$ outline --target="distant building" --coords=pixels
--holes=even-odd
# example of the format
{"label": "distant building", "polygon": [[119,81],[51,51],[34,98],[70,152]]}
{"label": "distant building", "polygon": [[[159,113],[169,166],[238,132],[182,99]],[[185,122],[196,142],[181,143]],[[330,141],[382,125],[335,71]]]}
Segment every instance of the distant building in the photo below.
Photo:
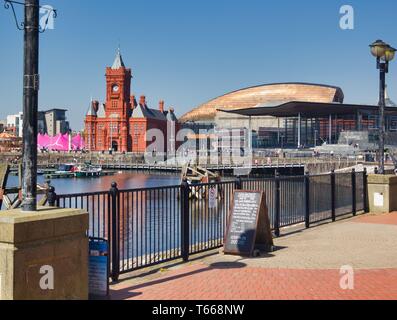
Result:
{"label": "distant building", "polygon": [[47,133],[47,129],[46,123],[45,112],[41,111],[39,111],[37,116],[38,120],[38,133],[43,134]]}
{"label": "distant building", "polygon": [[[237,141],[247,139],[247,132],[251,130],[252,134],[252,147],[264,148],[273,147],[280,145],[280,138],[284,133],[284,119],[271,116],[253,117],[249,118],[238,114],[228,113],[219,110],[231,111],[236,109],[265,107],[272,108],[281,104],[291,101],[322,102],[327,103],[339,103],[343,102],[344,96],[343,92],[340,88],[332,86],[318,84],[296,83],[276,83],[255,86],[234,91],[223,95],[209,101],[188,112],[180,118],[183,126],[192,129],[197,133],[197,128],[203,129],[212,127],[219,139],[226,140],[226,131],[233,131],[237,135],[237,129],[245,129],[240,131],[241,136],[230,138],[238,145]],[[205,135],[201,134],[200,139],[206,139]]]}
{"label": "distant building", "polygon": [[138,103],[135,96],[131,95],[131,80],[132,76],[131,69],[125,67],[120,51],[119,49],[112,67],[106,68],[106,100],[105,105],[96,101],[92,101],[87,112],[85,120],[85,145],[88,150],[97,151],[104,151],[111,150],[125,152],[134,152],[141,153],[146,151],[147,146],[153,142],[146,141],[146,134],[149,129],[157,129],[162,132],[164,139],[164,146],[163,150],[156,150],[160,152],[171,152],[176,148],[175,141],[175,131],[169,129],[177,126],[177,120],[173,107],[166,111],[164,101],[160,101],[158,109],[149,108],[145,96],[141,96]]}
{"label": "distant building", "polygon": [[0,152],[11,152],[16,151],[20,152],[22,147],[22,138],[18,137],[13,134],[7,133],[8,132],[4,132],[0,133]]}
{"label": "distant building", "polygon": [[0,133],[2,133],[5,129],[7,125],[7,121],[5,120],[0,120]]}
{"label": "distant building", "polygon": [[9,115],[8,115],[6,120],[7,124],[7,130],[8,132],[12,132],[18,137],[22,137],[23,131],[23,113],[21,112],[17,113],[19,114]]}
{"label": "distant building", "polygon": [[[55,136],[59,134],[64,134],[70,131],[69,123],[66,118],[66,114],[67,110],[63,109],[52,109],[47,111],[39,111],[37,115],[38,121],[38,133],[44,134],[48,134],[50,136]],[[19,112],[18,114],[12,115],[8,115],[6,120],[6,124],[4,130],[10,133],[12,133],[21,138],[23,134],[23,113]]]}
{"label": "distant building", "polygon": [[[194,129],[205,126],[213,126],[216,135],[224,140],[227,136],[226,132],[238,129],[245,129],[230,140],[239,146],[239,138],[243,140],[247,131],[252,133],[252,147],[263,148],[300,148],[315,147],[321,144],[337,144],[349,132],[355,136],[364,137],[361,142],[355,143],[361,147],[367,144],[376,142],[379,128],[378,105],[344,104],[344,94],[341,88],[322,84],[296,83],[277,83],[256,86],[231,92],[211,100],[190,111],[180,118],[183,126]],[[385,96],[386,107],[385,111],[386,144],[397,145],[397,105],[390,99],[387,90]],[[202,133],[192,139],[200,140],[209,138]],[[195,142],[199,145],[200,141]]]}
{"label": "distant building", "polygon": [[44,128],[44,132],[51,136],[55,136],[59,134],[64,134],[68,132],[70,128],[69,123],[66,119],[66,110],[62,109],[52,109],[42,113],[45,115],[38,118],[39,124],[38,122],[39,127]]}

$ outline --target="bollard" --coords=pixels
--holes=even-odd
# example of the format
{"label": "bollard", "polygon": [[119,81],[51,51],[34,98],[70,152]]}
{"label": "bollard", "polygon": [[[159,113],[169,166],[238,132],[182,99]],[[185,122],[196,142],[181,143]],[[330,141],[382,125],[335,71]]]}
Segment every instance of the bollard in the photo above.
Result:
{"label": "bollard", "polygon": [[50,207],[54,207],[60,204],[57,203],[57,195],[54,187],[49,185],[48,191],[47,194],[47,198],[48,204]]}

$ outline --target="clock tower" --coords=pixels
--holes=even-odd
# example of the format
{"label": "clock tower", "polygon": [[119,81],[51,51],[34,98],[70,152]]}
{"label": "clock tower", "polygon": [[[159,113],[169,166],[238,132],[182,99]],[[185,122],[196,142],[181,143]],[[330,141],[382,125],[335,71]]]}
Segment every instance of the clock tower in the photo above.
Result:
{"label": "clock tower", "polygon": [[121,119],[127,120],[130,110],[131,106],[130,102],[131,82],[132,74],[130,69],[125,67],[120,51],[120,49],[118,49],[113,65],[110,67],[106,68],[106,116],[109,117],[111,116],[115,118],[117,114]]}
{"label": "clock tower", "polygon": [[131,105],[130,98],[132,73],[130,69],[125,67],[120,51],[120,49],[118,49],[113,65],[110,67],[106,68],[106,101],[105,105],[106,117],[108,121],[107,127],[108,137],[106,144],[111,148],[115,150],[127,152],[130,143],[128,138],[129,124],[128,120],[131,112]]}
{"label": "clock tower", "polygon": [[[86,147],[91,151],[106,151],[143,153],[147,151],[152,142],[147,140],[147,131],[153,129],[158,129],[163,133],[164,139],[164,152],[168,152],[168,126],[171,122],[177,124],[177,120],[172,108],[167,111],[165,109],[164,102],[161,100],[158,108],[150,108],[143,94],[138,103],[134,95],[131,95],[131,85],[132,73],[131,69],[126,67],[119,49],[118,49],[112,66],[106,68],[106,99],[104,103],[97,101],[91,101],[90,105],[85,118],[85,130],[84,134]],[[176,137],[174,132],[171,137]],[[175,140],[172,145],[175,146]],[[159,153],[163,151],[158,149]]]}

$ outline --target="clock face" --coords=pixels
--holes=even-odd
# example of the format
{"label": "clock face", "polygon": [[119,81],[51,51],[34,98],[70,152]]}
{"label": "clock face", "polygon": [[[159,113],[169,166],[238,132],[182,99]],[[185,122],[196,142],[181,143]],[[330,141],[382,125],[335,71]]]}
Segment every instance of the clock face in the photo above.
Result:
{"label": "clock face", "polygon": [[117,85],[113,85],[112,90],[114,92],[118,92],[119,90],[119,86]]}

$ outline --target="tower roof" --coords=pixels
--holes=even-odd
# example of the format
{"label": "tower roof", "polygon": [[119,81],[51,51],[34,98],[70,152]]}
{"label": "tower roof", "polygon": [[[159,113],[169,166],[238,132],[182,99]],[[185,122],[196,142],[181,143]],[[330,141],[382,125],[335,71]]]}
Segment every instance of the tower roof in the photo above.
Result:
{"label": "tower roof", "polygon": [[106,112],[105,110],[104,105],[105,104],[101,103],[99,105],[97,114],[98,118],[105,118],[106,116]]}
{"label": "tower roof", "polygon": [[91,100],[90,105],[89,107],[86,115],[89,116],[95,116],[96,118],[97,114],[94,108],[92,99]]}
{"label": "tower roof", "polygon": [[112,66],[112,69],[116,70],[122,68],[120,67],[125,67],[120,50],[120,48],[118,48],[116,56],[114,62]]}

